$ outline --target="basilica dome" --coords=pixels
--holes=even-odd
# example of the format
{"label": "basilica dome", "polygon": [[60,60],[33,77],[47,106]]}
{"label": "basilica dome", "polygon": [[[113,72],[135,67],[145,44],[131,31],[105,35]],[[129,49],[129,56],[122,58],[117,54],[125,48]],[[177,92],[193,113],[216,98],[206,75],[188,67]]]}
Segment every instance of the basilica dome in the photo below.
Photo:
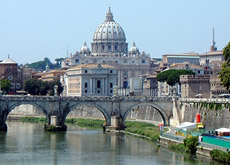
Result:
{"label": "basilica dome", "polygon": [[98,27],[95,32],[93,38],[93,43],[91,44],[92,48],[92,53],[95,55],[100,55],[104,54],[108,55],[117,54],[123,54],[127,53],[127,49],[128,45],[126,42],[126,39],[124,31],[120,25],[114,21],[112,11],[111,13],[110,7],[108,12],[107,12],[105,21],[99,26]]}
{"label": "basilica dome", "polygon": [[125,34],[121,26],[113,20],[113,16],[110,9],[109,10],[107,13],[105,22],[100,25],[96,30],[94,34],[93,40],[121,40],[125,41],[126,39]]}

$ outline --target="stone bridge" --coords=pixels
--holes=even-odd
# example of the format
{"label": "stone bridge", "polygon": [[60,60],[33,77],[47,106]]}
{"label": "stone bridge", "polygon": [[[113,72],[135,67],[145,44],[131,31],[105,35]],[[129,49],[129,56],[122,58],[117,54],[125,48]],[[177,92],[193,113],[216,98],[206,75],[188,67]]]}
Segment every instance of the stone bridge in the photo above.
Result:
{"label": "stone bridge", "polygon": [[174,116],[178,114],[173,112],[173,99],[169,97],[163,97],[131,96],[124,96],[102,97],[70,97],[48,96],[20,96],[6,95],[2,95],[0,98],[0,129],[7,130],[6,119],[8,115],[14,108],[23,104],[29,104],[35,106],[43,112],[47,119],[47,125],[53,125],[61,127],[65,125],[65,120],[69,113],[77,107],[83,105],[90,105],[97,108],[103,115],[106,121],[107,127],[118,129],[125,129],[125,121],[130,111],[139,106],[150,106],[159,112],[162,118],[164,125],[170,125],[170,121],[176,120],[179,118]]}

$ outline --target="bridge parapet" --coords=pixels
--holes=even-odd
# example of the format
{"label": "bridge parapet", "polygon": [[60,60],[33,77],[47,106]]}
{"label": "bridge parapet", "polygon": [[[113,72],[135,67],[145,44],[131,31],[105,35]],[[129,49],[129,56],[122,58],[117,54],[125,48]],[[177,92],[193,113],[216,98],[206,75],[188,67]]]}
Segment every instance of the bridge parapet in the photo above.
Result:
{"label": "bridge parapet", "polygon": [[214,103],[212,102],[219,103],[230,103],[230,99],[222,98],[224,99],[220,98],[186,98],[178,100],[183,103],[190,103],[197,102],[195,103],[200,102],[201,102]]}

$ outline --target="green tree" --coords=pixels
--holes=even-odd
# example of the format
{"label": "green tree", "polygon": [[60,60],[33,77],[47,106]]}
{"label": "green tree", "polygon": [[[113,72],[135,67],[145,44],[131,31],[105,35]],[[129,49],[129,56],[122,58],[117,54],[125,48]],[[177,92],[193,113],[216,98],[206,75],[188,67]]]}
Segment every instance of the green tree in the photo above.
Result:
{"label": "green tree", "polygon": [[55,61],[56,61],[56,65],[55,68],[60,68],[61,66],[61,62],[65,59],[63,58],[56,58]]}
{"label": "green tree", "polygon": [[222,69],[219,74],[219,76],[221,83],[224,87],[226,87],[227,90],[230,91],[230,41],[227,46],[224,48],[223,53],[225,59],[225,63],[223,64],[222,65]]}
{"label": "green tree", "polygon": [[221,83],[224,87],[226,87],[227,90],[230,90],[229,86],[230,88],[230,66],[225,62],[222,66],[222,70],[220,71],[219,76]]}
{"label": "green tree", "polygon": [[230,41],[225,48],[224,47],[223,53],[225,60],[229,65],[230,63]]}
{"label": "green tree", "polygon": [[184,139],[184,145],[188,152],[192,153],[196,153],[198,144],[199,144],[198,139],[198,137],[196,136],[192,136],[194,137]]}
{"label": "green tree", "polygon": [[2,79],[0,80],[1,84],[1,89],[3,93],[9,93],[9,92],[11,88],[11,81],[7,79]]}
{"label": "green tree", "polygon": [[24,85],[24,90],[28,92],[29,94],[34,95],[38,95],[40,94],[42,81],[40,80],[34,79],[30,79],[26,81]]}
{"label": "green tree", "polygon": [[177,83],[180,83],[180,75],[194,75],[195,73],[193,71],[189,70],[184,70],[168,69],[170,70],[163,71],[157,75],[157,80],[161,82],[167,82],[167,84],[173,86]]}
{"label": "green tree", "polygon": [[47,95],[49,93],[50,95],[54,95],[54,86],[57,85],[58,85],[58,94],[59,96],[62,91],[63,91],[63,87],[59,80],[51,81],[47,82],[49,81],[45,81],[34,79],[29,79],[31,80],[27,80],[24,85],[24,90],[28,92],[29,94],[34,95]]}

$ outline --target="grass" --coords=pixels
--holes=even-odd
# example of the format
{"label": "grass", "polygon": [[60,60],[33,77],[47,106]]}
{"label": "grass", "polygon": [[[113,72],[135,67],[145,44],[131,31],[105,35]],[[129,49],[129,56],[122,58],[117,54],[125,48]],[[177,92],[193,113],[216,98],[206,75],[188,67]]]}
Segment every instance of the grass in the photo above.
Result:
{"label": "grass", "polygon": [[[128,132],[140,135],[145,136],[149,138],[154,141],[157,141],[159,138],[160,133],[159,128],[159,127],[149,123],[145,123],[132,121],[126,121],[125,125],[126,127],[125,131]],[[166,130],[167,129],[163,130],[166,131]]]}
{"label": "grass", "polygon": [[76,124],[82,127],[101,127],[105,122],[105,120],[95,119],[91,119],[75,118],[67,118],[65,122],[67,123]]}
{"label": "grass", "polygon": [[41,118],[37,117],[22,117],[19,119],[23,122],[27,122],[36,123],[40,122],[45,123],[46,122],[46,118],[43,118],[39,117]]}

